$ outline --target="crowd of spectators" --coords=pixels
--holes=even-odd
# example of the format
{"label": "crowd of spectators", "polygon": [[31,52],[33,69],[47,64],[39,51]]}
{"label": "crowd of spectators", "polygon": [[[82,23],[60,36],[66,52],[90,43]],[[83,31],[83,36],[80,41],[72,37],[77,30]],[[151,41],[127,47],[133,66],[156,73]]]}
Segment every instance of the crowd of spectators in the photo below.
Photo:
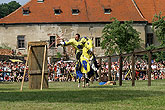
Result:
{"label": "crowd of spectators", "polygon": [[[147,62],[143,61],[145,60],[140,59],[135,62],[135,79],[138,80],[148,80],[148,76],[147,72],[148,70],[148,66]],[[152,60],[151,69],[152,67],[151,78],[152,80],[161,79],[165,79],[165,61],[157,62],[154,60]],[[123,61],[123,70],[122,79],[125,80],[130,80],[132,79],[131,70],[132,68],[131,61]],[[112,80],[118,80],[119,78],[119,62],[112,62],[111,67],[111,72],[112,74],[111,73]],[[101,68],[101,73],[108,73],[108,62],[104,62],[104,60],[101,66],[102,70]],[[104,74],[107,76],[108,76],[108,74]]]}
{"label": "crowd of spectators", "polygon": [[[23,63],[17,63],[9,62],[3,61],[5,62],[0,61],[0,81],[4,81],[17,82],[21,82],[22,80],[23,75],[25,66]],[[25,81],[28,81],[28,76],[26,72]]]}
{"label": "crowd of spectators", "polygon": [[48,81],[62,81],[60,82],[65,81],[76,81],[76,75],[74,69],[75,71],[75,62],[71,61],[64,61],[63,60],[50,64],[48,64]]}
{"label": "crowd of spectators", "polygon": [[[76,75],[74,71],[75,69],[75,62],[69,61],[65,61],[61,60],[50,64],[48,64],[48,80],[49,82],[54,81],[76,81]],[[23,77],[25,65],[23,63],[19,63],[5,62],[0,61],[0,81],[20,82],[21,82]],[[165,61],[159,62],[155,62],[155,60],[153,60],[151,65],[152,71],[151,76],[152,80],[160,79],[164,79],[165,77]],[[148,66],[146,62],[142,60],[141,61],[137,60],[135,64],[135,72],[136,70],[135,79],[138,80],[148,80],[147,69],[148,71]],[[132,79],[131,70],[131,62],[127,61],[124,61],[123,64],[123,74],[122,76],[123,80],[130,80]],[[119,78],[119,62],[112,62],[111,67],[111,73],[112,80],[118,80]],[[108,62],[104,61],[102,61],[101,68],[101,77],[108,77]],[[25,81],[28,81],[28,66],[27,69],[25,77]]]}

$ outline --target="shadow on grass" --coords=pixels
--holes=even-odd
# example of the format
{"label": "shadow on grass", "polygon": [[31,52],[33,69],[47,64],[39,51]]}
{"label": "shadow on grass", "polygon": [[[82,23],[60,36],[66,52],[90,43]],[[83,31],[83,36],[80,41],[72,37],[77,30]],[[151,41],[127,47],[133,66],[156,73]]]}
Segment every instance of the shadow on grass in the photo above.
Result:
{"label": "shadow on grass", "polygon": [[[0,91],[9,91],[7,90],[14,91],[18,90],[18,88],[0,88]],[[0,92],[0,93],[1,93],[2,92]],[[0,97],[1,97],[1,96],[0,95]]]}
{"label": "shadow on grass", "polygon": [[0,82],[0,84],[13,84],[13,82]]}
{"label": "shadow on grass", "polygon": [[133,100],[136,98],[144,97],[163,96],[163,95],[165,92],[156,91],[152,91],[134,90],[114,90],[110,89],[110,90],[97,89],[91,90],[93,89],[87,90],[87,89],[85,90],[80,90],[72,91],[74,90],[66,91],[61,91],[63,90],[57,91],[37,91],[17,92],[0,92],[0,103],[1,101],[16,102],[28,101],[41,102],[47,102],[52,103],[57,102],[66,103],[91,103],[116,101],[122,100],[120,101],[127,100]]}

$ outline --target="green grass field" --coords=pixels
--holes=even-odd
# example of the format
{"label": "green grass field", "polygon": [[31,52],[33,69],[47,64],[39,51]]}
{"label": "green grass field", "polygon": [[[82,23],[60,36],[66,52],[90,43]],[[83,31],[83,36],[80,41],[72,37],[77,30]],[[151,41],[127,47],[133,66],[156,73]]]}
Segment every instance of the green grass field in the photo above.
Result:
{"label": "green grass field", "polygon": [[136,86],[134,87],[131,86],[131,81],[123,81],[123,85],[122,87],[118,86],[118,81],[116,86],[101,86],[96,82],[88,88],[77,88],[77,83],[73,82],[53,82],[49,83],[49,89],[43,89],[42,91],[38,90],[30,90],[28,87],[28,83],[24,84],[23,92],[19,91],[21,84],[22,83],[18,83],[0,82],[0,110],[120,110],[165,110],[165,80],[156,80],[152,81],[152,86],[148,87],[147,85],[148,81],[136,81]]}

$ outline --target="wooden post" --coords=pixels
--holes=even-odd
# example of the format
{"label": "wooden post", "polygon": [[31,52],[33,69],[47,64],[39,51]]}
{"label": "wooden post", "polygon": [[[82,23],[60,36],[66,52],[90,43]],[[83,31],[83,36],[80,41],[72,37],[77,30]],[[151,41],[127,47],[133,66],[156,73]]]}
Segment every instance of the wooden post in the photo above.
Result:
{"label": "wooden post", "polygon": [[100,64],[99,71],[99,82],[101,82],[101,56],[99,59],[99,66]]}
{"label": "wooden post", "polygon": [[[41,86],[41,91],[43,87],[43,83],[44,73],[45,65],[46,53],[46,46],[45,44],[44,55],[43,60],[42,73]],[[46,66],[47,66],[47,65],[46,64]]]}
{"label": "wooden post", "polygon": [[119,70],[120,68],[119,73],[119,86],[122,86],[122,55],[120,53],[119,62],[120,60],[120,64],[119,67],[120,65]]}
{"label": "wooden post", "polygon": [[133,52],[132,57],[132,86],[135,86],[135,54]]}
{"label": "wooden post", "polygon": [[111,73],[111,57],[108,57],[108,81],[111,81],[112,80]]}
{"label": "wooden post", "polygon": [[152,72],[151,63],[152,58],[151,60],[152,54],[150,50],[148,53],[148,86],[151,86],[151,70]]}
{"label": "wooden post", "polygon": [[26,72],[26,69],[28,61],[31,48],[31,46],[29,46],[28,53],[25,66],[24,71],[24,73],[21,86],[20,91],[24,90],[23,89],[24,80]]}

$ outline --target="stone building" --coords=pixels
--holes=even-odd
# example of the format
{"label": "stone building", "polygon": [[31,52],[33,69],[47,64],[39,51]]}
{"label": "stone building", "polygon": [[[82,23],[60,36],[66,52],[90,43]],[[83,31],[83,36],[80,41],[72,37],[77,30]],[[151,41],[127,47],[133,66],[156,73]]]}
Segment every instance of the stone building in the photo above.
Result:
{"label": "stone building", "polygon": [[[82,36],[87,36],[93,39],[94,47],[95,45],[94,51],[97,56],[104,55],[104,51],[100,48],[100,38],[102,34],[102,30],[106,24],[112,22],[109,18],[113,17],[117,18],[120,22],[132,20],[134,21],[134,28],[141,33],[140,36],[143,40],[142,44],[144,48],[147,45],[152,43],[156,44],[157,42],[155,38],[151,29],[151,25],[153,16],[161,11],[165,14],[164,4],[163,0],[63,0],[65,1],[59,0],[30,0],[30,1],[9,15],[1,19],[0,20],[0,45],[4,44],[19,52],[26,54],[27,52],[27,43],[33,41],[48,41],[48,46],[52,44],[52,42],[58,42],[58,36],[63,38],[66,40],[73,38],[76,33],[78,33]],[[49,56],[51,57],[57,54],[57,52],[62,53],[63,49],[64,48],[56,47],[54,43],[49,49]],[[74,50],[71,46],[66,48],[67,53],[69,53],[70,57],[74,56]]]}

